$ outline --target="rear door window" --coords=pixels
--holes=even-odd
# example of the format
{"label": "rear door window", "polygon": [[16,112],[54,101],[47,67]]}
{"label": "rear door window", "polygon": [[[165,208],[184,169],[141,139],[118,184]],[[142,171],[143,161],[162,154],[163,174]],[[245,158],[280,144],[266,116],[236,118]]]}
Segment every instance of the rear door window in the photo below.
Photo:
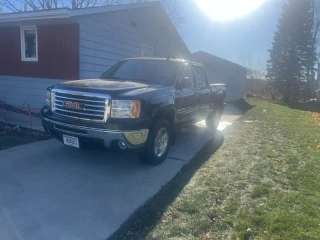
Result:
{"label": "rear door window", "polygon": [[196,66],[192,66],[192,67],[194,74],[195,81],[197,89],[198,88],[205,88],[207,87],[206,76],[204,69],[201,67]]}

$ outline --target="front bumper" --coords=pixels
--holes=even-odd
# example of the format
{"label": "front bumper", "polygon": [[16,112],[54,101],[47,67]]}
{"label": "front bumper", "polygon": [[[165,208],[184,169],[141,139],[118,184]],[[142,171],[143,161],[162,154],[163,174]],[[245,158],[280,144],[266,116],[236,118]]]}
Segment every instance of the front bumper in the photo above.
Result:
{"label": "front bumper", "polygon": [[126,144],[126,149],[134,149],[144,147],[146,144],[147,139],[149,130],[147,129],[135,130],[131,131],[127,130],[111,130],[79,126],[64,123],[56,121],[43,117],[42,118],[42,124],[45,130],[51,135],[61,141],[62,141],[62,135],[64,134],[74,136],[79,138],[81,148],[83,145],[92,144],[98,144],[102,145],[107,148],[118,148],[120,141]]}

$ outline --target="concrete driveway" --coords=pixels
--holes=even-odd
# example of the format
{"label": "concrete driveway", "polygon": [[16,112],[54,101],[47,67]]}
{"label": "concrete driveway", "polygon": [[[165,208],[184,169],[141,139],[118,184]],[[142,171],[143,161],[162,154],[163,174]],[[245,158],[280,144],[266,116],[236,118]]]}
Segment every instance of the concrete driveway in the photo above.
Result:
{"label": "concrete driveway", "polygon": [[[173,178],[176,174],[201,148],[204,144],[212,138],[213,134],[207,131],[202,121],[194,125],[180,131],[176,145],[171,149],[168,159],[161,165],[156,167],[143,165],[135,155],[110,153],[69,148],[54,140],[44,141],[0,151],[0,239],[16,240],[62,240],[105,239],[109,236],[140,206],[159,191],[161,187]],[[222,125],[228,126],[231,116],[233,122],[241,113],[228,104],[225,112],[231,111],[231,115],[226,114],[222,119]]]}

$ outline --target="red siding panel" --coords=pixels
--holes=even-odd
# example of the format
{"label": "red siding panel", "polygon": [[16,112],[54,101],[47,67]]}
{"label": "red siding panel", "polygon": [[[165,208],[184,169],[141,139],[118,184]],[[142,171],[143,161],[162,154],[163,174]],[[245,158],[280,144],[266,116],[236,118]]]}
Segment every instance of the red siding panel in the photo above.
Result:
{"label": "red siding panel", "polygon": [[20,27],[0,28],[0,75],[18,76],[44,78],[65,79],[71,80],[75,79],[79,79],[79,24],[64,24],[62,25],[43,25],[37,26],[38,36],[38,62],[31,62],[21,61],[21,52]]}

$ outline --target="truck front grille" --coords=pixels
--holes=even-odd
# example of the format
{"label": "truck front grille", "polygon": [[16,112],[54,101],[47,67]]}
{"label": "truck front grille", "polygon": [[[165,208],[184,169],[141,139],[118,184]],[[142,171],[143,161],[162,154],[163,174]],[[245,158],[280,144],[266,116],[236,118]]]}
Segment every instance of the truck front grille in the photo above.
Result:
{"label": "truck front grille", "polygon": [[84,120],[97,121],[102,122],[106,122],[110,115],[111,96],[104,94],[89,93],[74,91],[63,90],[57,89],[53,89],[51,93],[51,100],[52,104],[51,108],[53,113],[73,118],[76,118]]}

